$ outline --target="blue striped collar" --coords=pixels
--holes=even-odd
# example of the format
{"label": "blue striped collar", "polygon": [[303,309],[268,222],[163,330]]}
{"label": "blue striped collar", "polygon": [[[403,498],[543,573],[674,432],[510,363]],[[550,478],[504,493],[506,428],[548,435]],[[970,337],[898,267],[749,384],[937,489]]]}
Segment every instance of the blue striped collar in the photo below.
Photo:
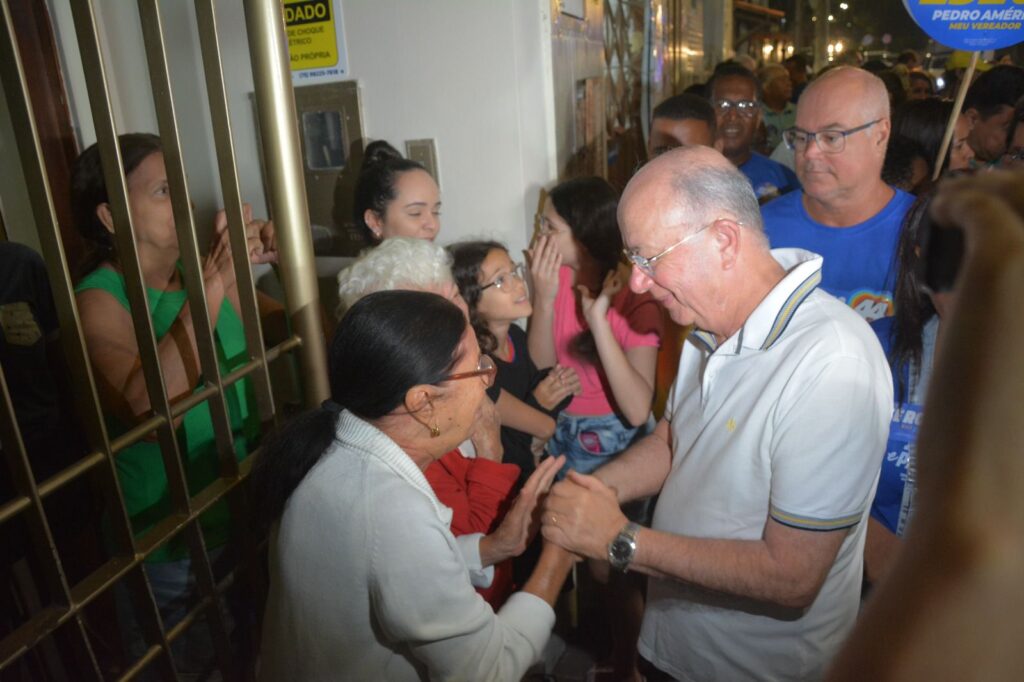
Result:
{"label": "blue striped collar", "polygon": [[[799,307],[821,282],[822,256],[801,249],[772,249],[771,254],[787,273],[752,312],[738,332],[721,344],[735,353],[742,347],[758,350],[767,350],[780,338]],[[720,345],[712,333],[695,329],[690,335],[690,339],[710,353],[717,351]]]}
{"label": "blue striped collar", "polygon": [[715,337],[712,333],[695,328],[689,335],[689,338],[703,347],[707,352],[712,353],[718,348],[718,343]]}

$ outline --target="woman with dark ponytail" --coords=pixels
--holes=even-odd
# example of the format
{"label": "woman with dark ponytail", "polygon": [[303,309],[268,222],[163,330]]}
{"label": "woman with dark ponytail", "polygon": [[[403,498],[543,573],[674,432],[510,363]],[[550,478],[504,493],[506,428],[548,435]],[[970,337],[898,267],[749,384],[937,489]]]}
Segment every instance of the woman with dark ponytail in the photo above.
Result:
{"label": "woman with dark ponytail", "polygon": [[353,218],[372,245],[391,237],[409,237],[433,241],[439,233],[441,205],[439,188],[435,180],[420,163],[405,158],[385,140],[371,142],[366,148],[356,186],[353,207]]}
{"label": "woman with dark ponytail", "polygon": [[[86,247],[86,252],[76,274],[79,278],[92,272],[104,263],[117,263],[113,232],[109,230],[97,212],[97,207],[109,202],[101,167],[98,147],[93,145],[77,158],[72,174],[71,205],[74,223]],[[151,134],[139,133],[122,135],[119,140],[123,165],[127,177],[151,154],[162,154],[160,138]]]}
{"label": "woman with dark ponytail", "polygon": [[[495,613],[474,591],[467,573],[466,547],[449,532],[450,510],[439,502],[422,472],[467,438],[495,369],[481,352],[462,311],[439,295],[418,291],[385,291],[364,296],[349,308],[328,350],[331,397],[324,405],[290,423],[263,448],[253,472],[253,492],[272,527],[270,558],[271,583],[264,623],[260,679],[361,679],[415,680],[428,679],[518,680],[541,653],[555,618],[551,607],[573,560],[555,545],[546,545],[537,568],[523,588]],[[516,504],[528,519],[561,463],[561,457],[546,464],[545,475],[531,479]]]}

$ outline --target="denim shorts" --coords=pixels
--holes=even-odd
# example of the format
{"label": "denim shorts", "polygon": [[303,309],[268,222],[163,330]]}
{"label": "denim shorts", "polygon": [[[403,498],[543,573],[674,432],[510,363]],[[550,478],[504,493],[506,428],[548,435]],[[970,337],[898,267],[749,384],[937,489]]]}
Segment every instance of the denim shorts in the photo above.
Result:
{"label": "denim shorts", "polygon": [[564,478],[569,469],[588,474],[610,461],[614,457],[645,436],[653,430],[653,420],[639,427],[633,427],[616,415],[612,414],[599,416],[573,416],[563,412],[558,418],[554,435],[547,444],[546,450],[551,456],[566,455],[566,463],[558,475],[559,479]]}
{"label": "denim shorts", "polygon": [[[566,463],[556,476],[558,480],[564,478],[570,469],[589,474],[610,461],[633,444],[653,432],[655,423],[652,416],[643,426],[633,427],[614,414],[599,416],[573,416],[563,412],[558,418],[554,436],[547,442],[546,451],[550,456],[566,455]],[[650,523],[654,498],[643,498],[626,503],[622,508],[629,520],[646,525]]]}

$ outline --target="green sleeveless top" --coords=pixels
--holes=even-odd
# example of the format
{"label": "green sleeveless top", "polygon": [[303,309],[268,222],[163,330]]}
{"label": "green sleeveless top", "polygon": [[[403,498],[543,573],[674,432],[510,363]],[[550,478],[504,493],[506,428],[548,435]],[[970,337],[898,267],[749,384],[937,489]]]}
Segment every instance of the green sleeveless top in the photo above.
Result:
{"label": "green sleeveless top", "polygon": [[[115,455],[117,473],[133,531],[138,536],[166,518],[171,512],[168,483],[158,441],[140,441]],[[190,495],[195,495],[215,480],[220,473],[214,431],[208,400],[187,411],[175,432],[184,467]],[[259,419],[250,406],[255,404],[249,379],[243,379],[224,389],[234,440],[236,458],[240,461],[255,447],[259,432]],[[229,300],[224,298],[214,335],[219,368],[223,376],[249,361],[242,323]],[[187,290],[169,291],[147,288],[147,297],[155,334],[158,342],[166,335],[187,302]],[[85,276],[76,287],[77,292],[93,289],[108,291],[125,309],[130,309],[125,281],[122,273],[102,267]],[[207,547],[211,549],[225,544],[229,537],[231,521],[227,503],[223,499],[201,516],[200,521]],[[180,533],[149,555],[148,562],[166,562],[189,557],[184,533]],[[106,416],[108,431],[113,439],[131,427],[110,414]]]}

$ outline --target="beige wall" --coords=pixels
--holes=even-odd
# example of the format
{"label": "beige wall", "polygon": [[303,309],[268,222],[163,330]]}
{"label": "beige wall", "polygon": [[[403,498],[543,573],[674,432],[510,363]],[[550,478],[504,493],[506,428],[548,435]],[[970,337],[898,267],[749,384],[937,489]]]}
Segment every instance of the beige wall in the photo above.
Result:
{"label": "beige wall", "polygon": [[[441,3],[400,0],[342,0],[343,17],[350,71],[360,86],[366,137],[387,139],[402,150],[406,139],[433,138],[436,142],[443,195],[442,242],[480,236],[506,241],[514,252],[523,248],[530,233],[539,189],[554,180],[558,168],[551,55],[551,0],[449,0]],[[164,0],[161,7],[191,189],[202,226],[220,203],[209,119],[191,3]],[[135,4],[117,0],[94,0],[104,31],[111,89],[119,131],[157,130]],[[266,211],[251,100],[252,85],[241,0],[220,0],[217,7],[236,148],[242,175],[243,194],[261,211]],[[65,64],[70,98],[83,144],[94,141],[82,74],[74,69],[74,37],[68,0],[48,0],[67,59]]]}

